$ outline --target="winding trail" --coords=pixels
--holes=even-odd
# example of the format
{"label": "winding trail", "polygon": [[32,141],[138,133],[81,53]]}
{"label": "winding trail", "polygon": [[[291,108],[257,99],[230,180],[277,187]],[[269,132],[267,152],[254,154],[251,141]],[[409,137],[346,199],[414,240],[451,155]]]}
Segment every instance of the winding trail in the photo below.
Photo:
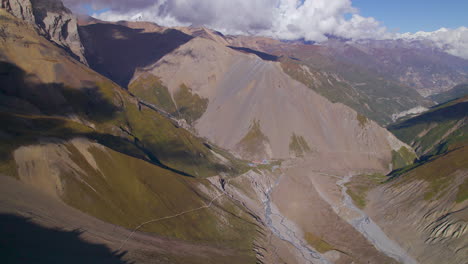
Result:
{"label": "winding trail", "polygon": [[220,194],[212,199],[209,203],[203,206],[189,210],[184,211],[174,215],[159,218],[150,220],[139,225],[135,228],[132,231],[128,237],[124,240],[119,248],[119,252],[134,234],[136,232],[145,225],[153,223],[160,221],[169,219],[181,216],[190,213],[208,208],[210,208],[216,200],[226,195],[225,191],[224,193]]}

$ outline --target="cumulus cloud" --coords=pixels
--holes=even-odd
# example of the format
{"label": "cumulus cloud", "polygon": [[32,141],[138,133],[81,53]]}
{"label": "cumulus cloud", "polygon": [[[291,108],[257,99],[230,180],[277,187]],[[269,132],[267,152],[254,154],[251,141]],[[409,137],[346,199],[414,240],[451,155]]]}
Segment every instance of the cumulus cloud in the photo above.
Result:
{"label": "cumulus cloud", "polygon": [[415,34],[409,33],[399,34],[397,38],[412,40],[430,40],[434,45],[452,55],[468,59],[468,27],[460,27],[456,29],[450,29],[442,28],[436,31],[430,32],[426,32],[422,31],[414,33]]}
{"label": "cumulus cloud", "polygon": [[[135,0],[131,1],[121,0],[64,0],[65,4],[77,11],[84,4],[90,4],[94,9],[109,8],[107,12],[94,15],[98,18],[105,20],[133,20],[138,19],[155,22],[164,26],[185,25],[205,26],[229,34],[239,34],[264,35],[288,40],[303,38],[307,40],[320,41],[326,39],[326,34],[337,34],[351,38],[359,38],[363,33],[367,37],[382,37],[377,35],[386,30],[374,18],[365,18],[359,15],[357,10],[353,7],[350,0],[196,0]],[[345,16],[352,16],[346,20]]]}
{"label": "cumulus cloud", "polygon": [[141,20],[154,22],[163,26],[205,26],[222,32],[226,34],[242,34],[267,36],[286,40],[303,39],[310,41],[325,41],[328,34],[353,39],[429,39],[437,46],[454,55],[468,58],[468,28],[461,28],[454,30],[443,29],[433,32],[420,32],[413,34],[390,33],[380,22],[371,17],[364,17],[360,15],[358,10],[353,7],[351,0],[131,0],[63,0],[65,4],[77,12],[85,4],[90,4],[96,11],[105,7],[108,11],[93,15],[100,19],[109,21],[128,20]]}

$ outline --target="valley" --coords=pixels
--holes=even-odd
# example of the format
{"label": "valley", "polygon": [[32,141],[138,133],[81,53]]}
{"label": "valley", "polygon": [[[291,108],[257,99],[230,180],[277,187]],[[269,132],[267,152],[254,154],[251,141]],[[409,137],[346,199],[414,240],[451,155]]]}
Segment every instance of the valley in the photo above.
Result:
{"label": "valley", "polygon": [[2,0],[0,11],[0,236],[0,259],[6,263],[220,263],[307,264],[397,263],[408,264],[463,263],[468,255],[468,167],[467,106],[468,60],[450,54],[423,41],[383,40],[345,40],[331,37],[320,43],[281,40],[253,35],[230,35],[196,25],[168,27],[141,21],[105,21],[84,15],[77,16],[59,0]]}

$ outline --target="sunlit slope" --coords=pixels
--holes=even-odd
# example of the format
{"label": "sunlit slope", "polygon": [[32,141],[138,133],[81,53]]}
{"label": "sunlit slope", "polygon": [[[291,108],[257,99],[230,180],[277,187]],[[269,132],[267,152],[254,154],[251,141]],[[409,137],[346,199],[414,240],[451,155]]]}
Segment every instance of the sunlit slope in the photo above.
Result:
{"label": "sunlit slope", "polygon": [[[183,129],[178,127],[177,123],[165,118],[156,111],[143,105],[125,90],[76,61],[70,58],[63,50],[55,48],[52,44],[37,35],[29,24],[19,21],[2,11],[2,23],[5,29],[1,52],[2,90],[2,111],[26,114],[62,116],[80,123],[92,129],[94,133],[111,135],[127,142],[144,153],[146,159],[156,164],[160,164],[190,175],[204,177],[216,174],[221,171],[228,171],[232,169],[219,160],[202,140]],[[111,147],[119,148],[119,144]]]}
{"label": "sunlit slope", "polygon": [[145,100],[152,100],[147,87],[154,87],[154,93],[158,90],[168,91],[177,107],[177,95],[183,87],[189,87],[192,95],[208,101],[208,106],[199,119],[195,121],[194,126],[200,135],[206,137],[222,147],[233,150],[251,159],[278,158],[287,158],[300,155],[309,155],[334,152],[338,155],[361,155],[363,163],[374,164],[369,166],[386,167],[390,163],[392,149],[399,150],[403,145],[384,129],[377,124],[340,103],[332,103],[284,73],[280,63],[262,60],[258,56],[237,51],[207,39],[195,38],[164,57],[152,66],[139,70],[130,84],[130,89],[136,94],[141,94]]}
{"label": "sunlit slope", "polygon": [[374,190],[368,198],[371,205],[370,210],[377,222],[393,234],[393,238],[403,244],[411,245],[409,253],[417,257],[421,263],[462,263],[466,256],[463,249],[467,246],[466,232],[468,228],[466,220],[468,199],[468,152],[467,129],[466,123],[468,111],[466,97],[460,99],[435,107],[429,111],[418,116],[401,122],[391,126],[391,130],[401,139],[414,147],[421,158],[415,163],[392,172],[388,181]]}
{"label": "sunlit slope", "polygon": [[[235,174],[242,170],[243,163],[190,133],[156,111],[143,105],[125,90],[71,58],[66,53],[38,35],[29,24],[22,22],[0,9],[0,17],[3,30],[0,53],[0,116],[3,124],[0,130],[0,174],[11,176],[86,213],[113,224],[132,229],[147,221],[163,219],[141,226],[141,230],[161,236],[202,243],[239,252],[233,262],[242,263],[256,261],[253,249],[256,226],[254,219],[224,195],[207,180],[197,179],[222,173]],[[217,263],[207,255],[208,262]]]}

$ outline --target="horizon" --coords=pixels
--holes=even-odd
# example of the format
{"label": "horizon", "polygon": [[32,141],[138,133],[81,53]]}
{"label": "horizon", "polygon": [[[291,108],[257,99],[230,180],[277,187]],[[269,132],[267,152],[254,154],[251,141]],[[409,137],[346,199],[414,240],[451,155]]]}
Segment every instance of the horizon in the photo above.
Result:
{"label": "horizon", "polygon": [[[278,0],[274,2],[267,0],[246,0],[226,1],[204,0],[196,3],[176,0],[169,2],[162,0],[156,1],[140,0],[129,3],[125,1],[93,0],[64,0],[65,4],[75,12],[84,13],[104,21],[143,21],[152,22],[165,27],[188,26],[200,26],[218,31],[226,35],[240,35],[269,37],[280,40],[302,40],[315,43],[326,41],[330,35],[352,40],[367,39],[390,39],[430,40],[436,47],[456,56],[468,59],[468,16],[464,16],[463,10],[468,10],[468,1],[452,0],[450,4],[444,4],[434,0],[428,1],[417,0],[407,4],[400,0],[382,3],[368,0]],[[224,10],[231,10],[228,14]]]}

